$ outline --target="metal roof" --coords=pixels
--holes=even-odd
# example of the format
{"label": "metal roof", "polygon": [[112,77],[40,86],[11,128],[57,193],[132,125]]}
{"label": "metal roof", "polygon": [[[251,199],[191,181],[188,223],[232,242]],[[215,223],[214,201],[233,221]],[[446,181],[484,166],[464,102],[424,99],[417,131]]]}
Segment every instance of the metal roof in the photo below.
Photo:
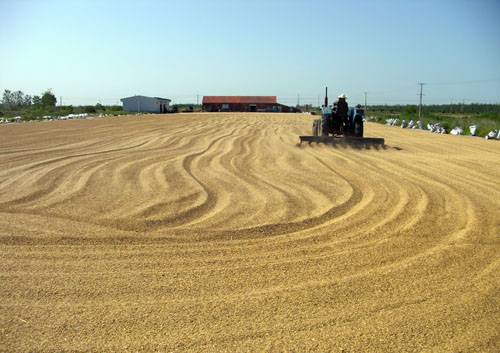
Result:
{"label": "metal roof", "polygon": [[135,96],[127,97],[120,99],[123,103],[123,100],[130,99],[137,99],[139,97],[144,98],[157,99],[162,100],[171,101],[171,100],[167,98],[157,97],[152,97],[140,95],[133,95]]}
{"label": "metal roof", "polygon": [[205,104],[277,104],[277,96],[204,96],[202,103]]}

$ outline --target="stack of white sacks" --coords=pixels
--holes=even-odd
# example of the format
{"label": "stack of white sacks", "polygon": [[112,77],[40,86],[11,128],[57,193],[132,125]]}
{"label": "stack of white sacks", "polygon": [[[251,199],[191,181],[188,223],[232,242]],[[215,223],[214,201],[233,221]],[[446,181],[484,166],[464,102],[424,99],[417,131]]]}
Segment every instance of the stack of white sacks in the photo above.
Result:
{"label": "stack of white sacks", "polygon": [[[485,137],[485,139],[489,140],[490,139],[495,139],[500,140],[500,130],[491,130]],[[455,135],[461,135],[464,133],[463,129],[459,127],[456,127],[450,131],[450,134]],[[476,136],[477,131],[478,127],[477,125],[470,125],[469,128],[470,136]]]}
{"label": "stack of white sacks", "polygon": [[456,127],[454,128],[450,131],[451,136],[452,135],[462,135],[464,131],[463,130],[463,129],[459,127]]}
{"label": "stack of white sacks", "polygon": [[423,129],[423,125],[421,121],[419,120],[415,122],[414,120],[410,120],[407,124],[405,120],[400,121],[398,118],[389,118],[391,119],[386,119],[386,125],[393,126],[398,126],[398,124],[401,128],[418,129]]}
{"label": "stack of white sacks", "polygon": [[386,125],[393,126],[397,125],[399,123],[399,119],[397,118],[389,118],[391,119],[386,119]]}
{"label": "stack of white sacks", "polygon": [[427,129],[433,133],[446,134],[446,129],[440,125],[442,124],[440,123],[428,123],[427,125]]}
{"label": "stack of white sacks", "polygon": [[495,139],[500,140],[500,130],[491,130],[485,137],[485,139],[489,140],[491,139]]}
{"label": "stack of white sacks", "polygon": [[[422,122],[418,119],[415,123],[412,119],[407,124],[406,120],[401,120],[401,121],[397,118],[386,119],[386,125],[391,126],[400,126],[401,128],[418,129],[424,129]],[[447,133],[446,129],[439,123],[427,123],[427,130],[434,133],[445,134]],[[493,139],[500,140],[500,130],[491,130],[485,137],[485,139]],[[451,135],[464,135],[464,129],[458,126],[453,128],[450,132]],[[476,136],[478,125],[470,125],[469,128],[470,136]]]}

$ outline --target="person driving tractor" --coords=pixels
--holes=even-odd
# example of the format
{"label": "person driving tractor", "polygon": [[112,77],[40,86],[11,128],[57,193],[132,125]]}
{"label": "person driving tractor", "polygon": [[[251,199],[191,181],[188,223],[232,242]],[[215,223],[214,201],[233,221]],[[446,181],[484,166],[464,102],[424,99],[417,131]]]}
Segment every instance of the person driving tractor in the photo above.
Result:
{"label": "person driving tractor", "polygon": [[342,94],[338,96],[337,107],[336,111],[337,119],[341,122],[340,126],[344,126],[348,124],[348,112],[349,110],[347,101],[346,103],[346,98],[347,98],[345,94]]}
{"label": "person driving tractor", "polygon": [[331,120],[331,130],[333,134],[344,134],[344,127],[348,122],[348,105],[346,101],[346,97],[345,94],[341,94],[338,98],[337,102],[335,102],[333,106],[333,110]]}

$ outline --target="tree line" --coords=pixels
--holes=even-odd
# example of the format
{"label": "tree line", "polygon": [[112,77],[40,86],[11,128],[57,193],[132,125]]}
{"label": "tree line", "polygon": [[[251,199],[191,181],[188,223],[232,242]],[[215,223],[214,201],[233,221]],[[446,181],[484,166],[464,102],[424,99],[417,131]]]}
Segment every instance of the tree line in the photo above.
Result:
{"label": "tree line", "polygon": [[123,111],[121,106],[105,106],[99,103],[95,105],[89,105],[73,107],[73,105],[57,106],[57,98],[50,88],[39,95],[32,96],[21,91],[13,91],[6,89],[1,96],[0,107],[0,116],[4,116],[8,117],[19,116],[26,120],[36,119],[46,115],[59,116],[75,113],[94,113],[119,114]]}
{"label": "tree line", "polygon": [[[458,103],[460,104],[447,104],[423,105],[423,111],[429,113],[458,114],[500,114],[500,104],[488,104],[476,103],[464,104]],[[418,111],[418,105],[368,105],[368,110],[392,113],[402,113],[413,114]]]}
{"label": "tree line", "polygon": [[53,108],[56,106],[57,100],[55,96],[50,89],[45,91],[39,96],[37,95],[33,97],[19,90],[14,92],[7,89],[3,92],[1,104],[2,104],[2,110],[10,111],[11,110],[17,110],[23,108],[29,107],[33,105],[38,107]]}

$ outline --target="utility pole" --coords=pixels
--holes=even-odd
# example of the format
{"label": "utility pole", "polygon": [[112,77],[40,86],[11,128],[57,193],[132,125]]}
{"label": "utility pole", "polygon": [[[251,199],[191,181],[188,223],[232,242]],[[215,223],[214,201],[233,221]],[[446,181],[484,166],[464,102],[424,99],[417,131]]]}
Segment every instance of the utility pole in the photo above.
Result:
{"label": "utility pole", "polygon": [[61,103],[58,105],[62,106],[63,101],[62,100],[62,96],[60,96],[59,102]]}
{"label": "utility pole", "polygon": [[364,92],[364,109],[366,113],[367,110],[367,92]]}
{"label": "utility pole", "polygon": [[199,94],[197,94],[196,103],[196,105],[199,105]]}
{"label": "utility pole", "polygon": [[301,106],[300,105],[300,94],[297,94],[297,107]]}
{"label": "utility pole", "polygon": [[423,89],[423,85],[425,85],[425,83],[418,83],[419,86],[420,84],[420,93],[418,94],[420,97],[419,101],[419,105],[418,116],[419,120],[421,120],[422,109],[422,105]]}
{"label": "utility pole", "polygon": [[318,94],[317,99],[317,106],[320,107],[320,97]]}

